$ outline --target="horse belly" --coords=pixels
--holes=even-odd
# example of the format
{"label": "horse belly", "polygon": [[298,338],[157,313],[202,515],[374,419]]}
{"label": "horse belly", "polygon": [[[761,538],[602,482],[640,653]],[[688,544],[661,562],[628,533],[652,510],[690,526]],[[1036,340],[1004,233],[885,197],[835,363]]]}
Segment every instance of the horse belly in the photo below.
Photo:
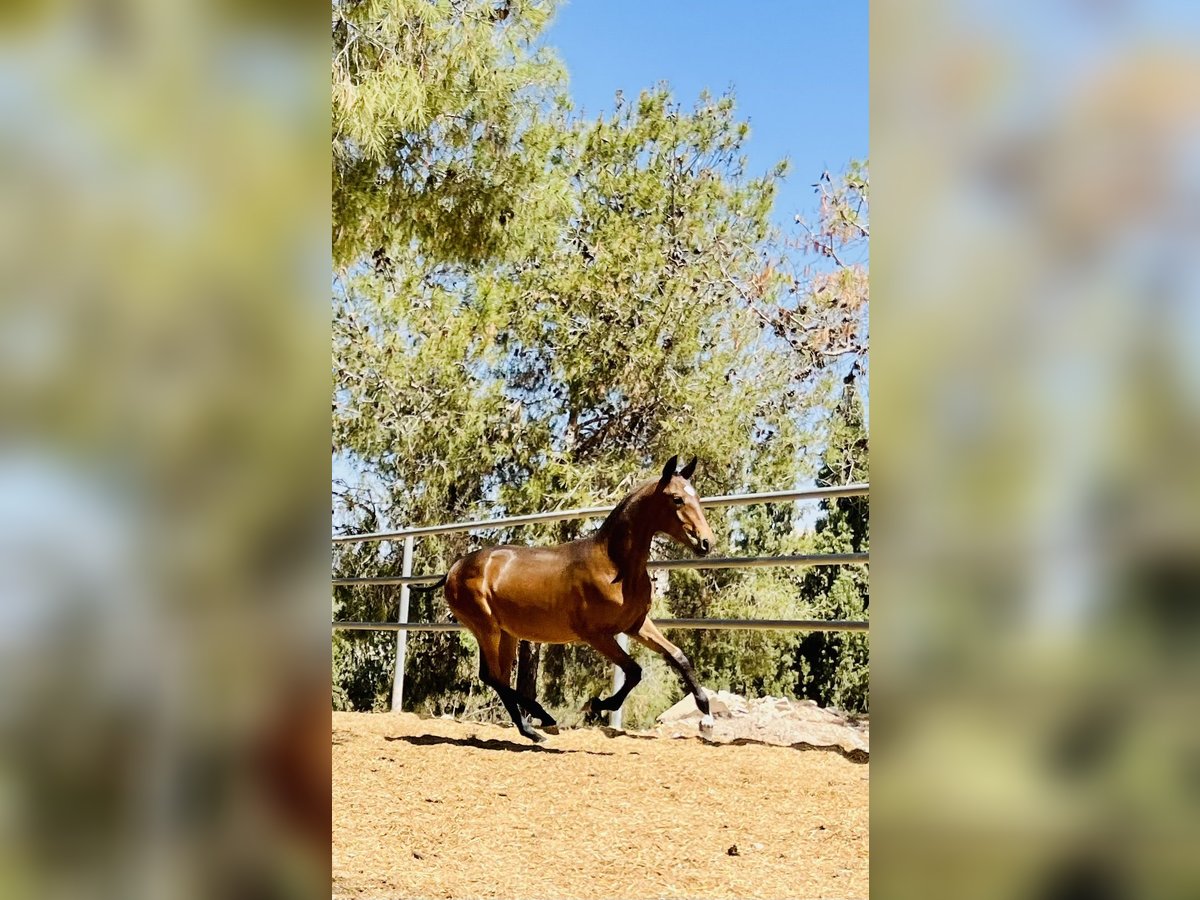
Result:
{"label": "horse belly", "polygon": [[644,596],[636,588],[629,590],[602,585],[585,591],[582,599],[573,609],[572,616],[577,632],[581,634],[605,634],[614,635],[634,630],[648,614],[650,606],[649,591]]}
{"label": "horse belly", "polygon": [[528,596],[510,597],[497,592],[492,598],[490,605],[495,619],[504,631],[520,639],[541,643],[568,643],[578,638],[567,617],[551,604],[533,601]]}

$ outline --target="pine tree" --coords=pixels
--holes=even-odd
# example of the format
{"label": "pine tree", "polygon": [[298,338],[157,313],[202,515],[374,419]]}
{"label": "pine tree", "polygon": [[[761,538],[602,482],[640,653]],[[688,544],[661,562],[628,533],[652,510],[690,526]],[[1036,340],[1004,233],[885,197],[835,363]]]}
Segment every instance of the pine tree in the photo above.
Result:
{"label": "pine tree", "polygon": [[396,250],[416,241],[425,255],[435,259],[480,262],[507,254],[518,254],[541,237],[541,213],[555,204],[556,189],[545,177],[554,156],[558,125],[544,120],[543,111],[562,107],[563,68],[552,53],[534,47],[558,5],[550,0],[442,0],[334,0],[332,7],[333,252],[336,267],[350,267],[366,261],[378,269],[390,269]]}
{"label": "pine tree", "polygon": [[[709,492],[778,484],[794,477],[800,441],[795,407],[787,400],[788,359],[768,351],[743,294],[753,282],[761,291],[761,250],[778,171],[754,179],[746,176],[740,149],[748,130],[733,117],[732,99],[704,97],[689,111],[660,88],[619,106],[612,117],[566,127],[560,142],[571,191],[571,213],[556,236],[519,261],[456,265],[397,248],[390,270],[364,269],[340,277],[334,317],[335,449],[368,474],[378,504],[392,522],[421,522],[613,501],[673,452],[697,455],[703,460],[699,482]],[[431,678],[427,695],[415,682],[408,693],[414,702],[452,694],[474,676],[453,635],[416,635],[411,643],[414,665]],[[420,565],[434,571],[477,541],[558,541],[576,536],[579,522],[559,526],[423,542]],[[411,615],[441,616],[436,599],[422,594]],[[597,659],[585,678],[607,679],[607,666]],[[701,580],[711,591],[728,578]]]}
{"label": "pine tree", "polygon": [[[794,658],[799,693],[823,706],[832,706],[849,711],[867,712],[869,698],[868,635],[855,632],[810,632],[800,642]],[[861,400],[854,378],[848,378],[832,421],[824,463],[816,479],[820,487],[868,481],[868,439]],[[866,568],[861,565],[809,568],[801,583],[801,595],[810,605],[813,617],[823,619],[867,620],[870,599]],[[822,515],[816,523],[812,553],[856,553],[869,551],[869,498],[859,496],[821,501]]]}

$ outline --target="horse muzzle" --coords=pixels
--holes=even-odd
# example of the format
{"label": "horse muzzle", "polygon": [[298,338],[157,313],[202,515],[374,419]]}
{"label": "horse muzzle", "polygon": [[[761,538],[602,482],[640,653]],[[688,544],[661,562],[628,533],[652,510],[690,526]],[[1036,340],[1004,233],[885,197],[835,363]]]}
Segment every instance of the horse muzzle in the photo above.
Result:
{"label": "horse muzzle", "polygon": [[694,553],[701,557],[707,556],[712,548],[712,542],[707,538],[688,534],[688,537],[690,546]]}

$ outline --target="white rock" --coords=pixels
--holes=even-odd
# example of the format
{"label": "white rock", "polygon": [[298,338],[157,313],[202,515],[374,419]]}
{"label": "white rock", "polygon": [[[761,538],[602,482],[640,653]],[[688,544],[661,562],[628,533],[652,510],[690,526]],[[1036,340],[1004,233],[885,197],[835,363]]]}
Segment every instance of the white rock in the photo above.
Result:
{"label": "white rock", "polygon": [[[746,712],[748,707],[746,699],[736,694],[725,691],[717,691],[715,694],[708,692],[710,699],[710,705],[716,704],[723,705],[726,711],[722,714],[727,716]],[[718,713],[714,707],[714,714]]]}
{"label": "white rock", "polygon": [[[659,715],[656,720],[662,723],[669,723],[694,720],[699,720],[702,714],[698,708],[692,695],[688,694],[677,703]],[[732,716],[729,703],[715,692],[706,689],[705,693],[709,701],[711,716],[727,718]]]}

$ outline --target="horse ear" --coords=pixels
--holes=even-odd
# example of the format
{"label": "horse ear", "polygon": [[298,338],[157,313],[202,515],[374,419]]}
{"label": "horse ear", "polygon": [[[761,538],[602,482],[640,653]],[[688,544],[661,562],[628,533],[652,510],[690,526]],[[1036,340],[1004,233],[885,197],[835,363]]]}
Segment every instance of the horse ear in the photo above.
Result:
{"label": "horse ear", "polygon": [[666,487],[673,477],[676,471],[678,459],[677,455],[670,458],[664,467],[658,487],[661,489]]}
{"label": "horse ear", "polygon": [[678,474],[685,479],[690,480],[697,464],[697,459],[695,456]]}

